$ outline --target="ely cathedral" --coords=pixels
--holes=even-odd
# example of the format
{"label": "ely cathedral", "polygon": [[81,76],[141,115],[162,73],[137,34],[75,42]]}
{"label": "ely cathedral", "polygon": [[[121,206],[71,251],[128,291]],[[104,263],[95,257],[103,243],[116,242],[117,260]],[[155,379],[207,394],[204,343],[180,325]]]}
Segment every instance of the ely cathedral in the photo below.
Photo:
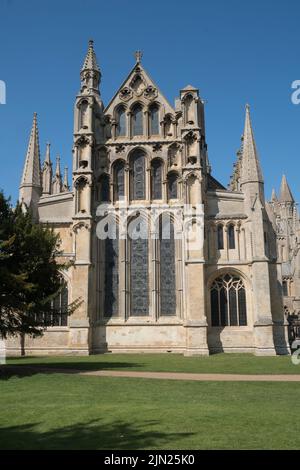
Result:
{"label": "ely cathedral", "polygon": [[[64,286],[55,303],[62,313],[40,339],[26,339],[26,351],[30,354],[86,354],[108,352],[176,352],[190,356],[221,352],[251,352],[258,355],[288,354],[290,350],[288,334],[288,317],[300,313],[300,234],[299,215],[290,189],[284,175],[278,194],[274,190],[270,201],[265,200],[264,181],[252,128],[249,106],[246,106],[244,131],[230,183],[227,188],[213,177],[207,150],[205,127],[204,104],[197,89],[189,85],[180,90],[173,106],[169,103],[143,67],[140,53],[136,52],[136,63],[107,106],[102,103],[100,89],[101,73],[91,40],[80,74],[81,86],[75,101],[72,181],[69,186],[67,170],[61,171],[59,156],[53,166],[48,143],[43,163],[40,158],[37,116],[34,117],[20,188],[20,201],[29,207],[36,222],[53,226],[61,238],[61,259],[72,261],[69,271],[62,273]],[[199,243],[192,247],[186,237],[183,218],[179,215],[187,204],[192,208],[189,223],[197,225],[197,208],[202,207]],[[124,206],[130,211],[130,221],[139,218],[136,231],[150,236],[130,237],[121,221]],[[103,216],[114,219],[114,237],[101,238],[96,233]],[[163,237],[163,217],[159,215],[155,224],[150,221],[153,211],[169,213],[169,237]],[[79,307],[69,318],[63,312],[65,304],[79,298],[83,299]],[[19,341],[11,338],[7,343],[8,354],[19,354]],[[99,207],[105,207],[104,213],[99,213]]]}

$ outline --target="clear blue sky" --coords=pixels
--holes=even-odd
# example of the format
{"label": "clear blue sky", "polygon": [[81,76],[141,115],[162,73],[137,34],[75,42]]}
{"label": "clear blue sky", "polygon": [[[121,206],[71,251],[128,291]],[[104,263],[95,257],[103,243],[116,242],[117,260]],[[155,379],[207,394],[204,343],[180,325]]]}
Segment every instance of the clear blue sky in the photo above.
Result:
{"label": "clear blue sky", "polygon": [[44,156],[46,140],[51,142],[53,160],[57,152],[61,154],[63,163],[71,169],[71,159],[74,98],[79,89],[79,73],[87,48],[88,39],[93,38],[98,59],[102,72],[101,92],[104,103],[108,102],[134,64],[133,52],[137,49],[143,50],[143,65],[172,104],[180,89],[189,84],[198,87],[202,98],[206,100],[206,123],[209,154],[214,176],[226,185],[229,180],[243,128],[245,103],[250,102],[254,130],[264,172],[266,192],[268,199],[273,185],[278,189],[282,173],[286,174],[295,197],[300,202],[299,170],[300,138],[300,105],[296,106],[291,103],[291,83],[300,77],[300,57],[298,52],[300,40],[300,0],[253,0],[247,3],[239,0],[191,0],[187,1],[155,0],[146,3],[139,0],[42,0],[0,0],[0,79],[7,83],[7,105],[0,105],[0,156],[1,160],[0,187],[16,200],[34,110],[38,113],[42,157]]}

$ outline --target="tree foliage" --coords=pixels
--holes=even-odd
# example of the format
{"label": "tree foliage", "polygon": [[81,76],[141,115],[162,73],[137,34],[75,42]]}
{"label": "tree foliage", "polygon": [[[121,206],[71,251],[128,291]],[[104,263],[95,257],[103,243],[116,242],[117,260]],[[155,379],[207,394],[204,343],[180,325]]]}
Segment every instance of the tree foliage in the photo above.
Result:
{"label": "tree foliage", "polygon": [[[13,209],[8,199],[0,191],[0,337],[4,338],[19,334],[35,336],[41,335],[46,327],[52,324],[53,320],[59,313],[54,310],[52,301],[59,293],[62,288],[62,279],[61,272],[69,268],[71,264],[62,261],[58,262],[60,251],[60,242],[59,235],[55,234],[52,228],[43,226],[33,222],[31,213],[19,204]],[[66,313],[70,314],[79,306],[79,299],[66,306]]]}

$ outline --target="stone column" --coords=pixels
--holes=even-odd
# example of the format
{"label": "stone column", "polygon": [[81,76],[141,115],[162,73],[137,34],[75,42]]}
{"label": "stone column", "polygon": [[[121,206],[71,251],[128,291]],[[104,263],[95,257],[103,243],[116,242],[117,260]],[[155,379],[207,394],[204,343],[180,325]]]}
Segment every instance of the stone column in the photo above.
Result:
{"label": "stone column", "polygon": [[[187,241],[188,234],[184,229],[185,243],[184,255],[185,271],[185,287],[186,309],[185,323],[186,333],[186,345],[185,356],[209,355],[207,339],[207,321],[205,305],[205,281],[204,264],[205,262],[203,250],[204,236],[204,215],[202,210],[199,205],[198,213],[192,215],[190,221],[196,221],[197,227],[197,241],[192,244]],[[201,195],[198,196],[200,201]]]}
{"label": "stone column", "polygon": [[75,223],[74,228],[76,240],[76,257],[74,266],[72,272],[72,291],[75,297],[70,300],[73,301],[80,298],[82,302],[78,309],[70,316],[69,325],[70,330],[69,335],[69,342],[68,347],[72,353],[76,354],[85,355],[89,354],[91,349],[90,332],[90,320],[91,316],[90,301],[90,283],[91,255],[90,251],[91,235],[91,222],[87,220]]}
{"label": "stone column", "polygon": [[263,260],[253,262],[252,267],[252,282],[253,284],[252,289],[255,295],[253,295],[254,333],[254,339],[255,355],[275,355],[273,335],[273,325],[271,309],[270,284],[268,261]]}
{"label": "stone column", "polygon": [[240,230],[240,224],[239,222],[235,228],[236,235],[236,239],[238,254],[238,260],[242,259],[241,258],[241,251],[240,242],[241,244],[240,237],[241,228]]}
{"label": "stone column", "polygon": [[127,120],[128,126],[127,124],[128,134],[128,138],[131,139],[132,137],[132,112],[130,111],[128,111],[127,116]]}

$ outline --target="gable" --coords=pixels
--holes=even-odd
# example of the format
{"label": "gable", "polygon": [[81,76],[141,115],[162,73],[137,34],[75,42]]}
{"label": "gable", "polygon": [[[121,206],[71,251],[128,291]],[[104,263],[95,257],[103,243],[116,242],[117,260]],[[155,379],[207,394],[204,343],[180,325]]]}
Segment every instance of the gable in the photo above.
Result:
{"label": "gable", "polygon": [[104,111],[104,115],[109,115],[113,117],[117,108],[122,104],[129,112],[136,103],[140,103],[145,108],[146,108],[153,103],[157,103],[164,108],[164,115],[169,114],[174,115],[175,111],[166,98],[162,94],[157,86],[139,62],[138,61],[133,68],[112,99]]}

